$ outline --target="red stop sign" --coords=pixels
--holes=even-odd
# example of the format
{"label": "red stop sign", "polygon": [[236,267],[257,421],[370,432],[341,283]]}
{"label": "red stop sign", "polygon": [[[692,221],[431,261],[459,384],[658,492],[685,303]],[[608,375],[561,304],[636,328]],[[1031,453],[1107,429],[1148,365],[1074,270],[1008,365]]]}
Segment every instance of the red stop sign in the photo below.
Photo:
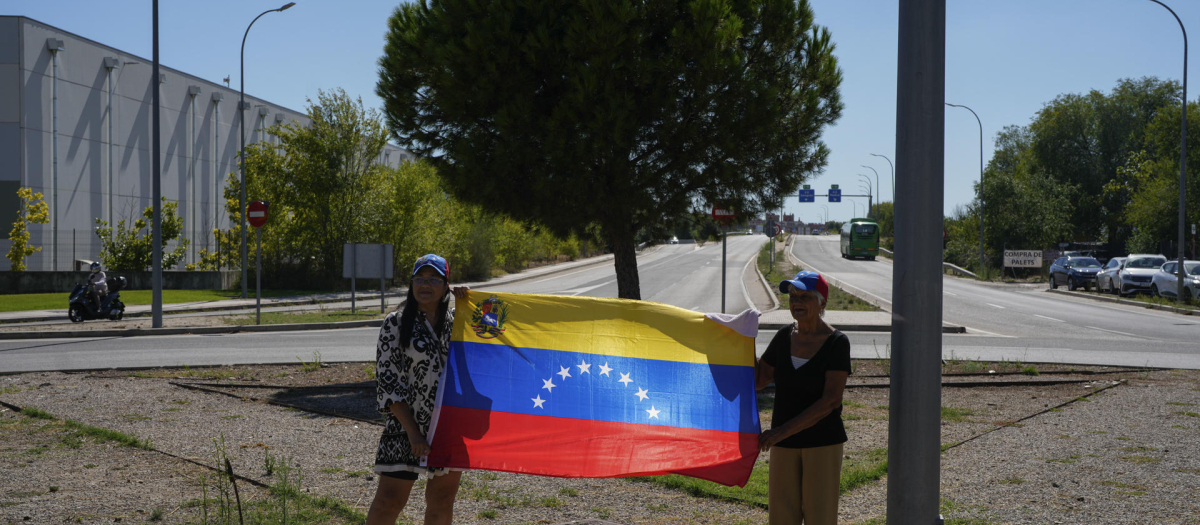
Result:
{"label": "red stop sign", "polygon": [[267,220],[267,216],[268,204],[263,201],[253,201],[247,207],[247,220],[250,225],[257,228],[263,226]]}

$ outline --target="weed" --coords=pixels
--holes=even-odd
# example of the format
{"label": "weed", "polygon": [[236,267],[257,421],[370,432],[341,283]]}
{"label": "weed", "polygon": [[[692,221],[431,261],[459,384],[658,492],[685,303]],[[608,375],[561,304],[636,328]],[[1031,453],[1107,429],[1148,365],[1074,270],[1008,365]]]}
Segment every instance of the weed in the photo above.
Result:
{"label": "weed", "polygon": [[607,519],[611,513],[610,509],[599,507],[592,507],[590,510],[595,513],[596,513],[598,518],[603,519]]}
{"label": "weed", "polygon": [[498,516],[498,512],[493,509],[488,509],[478,513],[476,517],[487,519],[494,519]]}
{"label": "weed", "polygon": [[1033,366],[1026,366],[1021,369],[1021,373],[1025,375],[1032,376],[1039,376],[1040,374],[1038,370]]}
{"label": "weed", "polygon": [[499,479],[499,475],[493,472],[485,472],[479,476],[481,479],[490,481]]}
{"label": "weed", "polygon": [[540,499],[538,503],[543,507],[552,508],[559,508],[565,506],[565,502],[561,500],[556,497],[546,497]]}
{"label": "weed", "polygon": [[660,512],[668,510],[669,506],[665,504],[658,504],[654,505],[647,505],[646,508],[653,512]]}
{"label": "weed", "polygon": [[578,496],[578,491],[572,488],[563,488],[559,490],[559,494],[566,496],[574,497]]}
{"label": "weed", "polygon": [[966,422],[971,421],[966,417],[969,416],[974,415],[972,411],[964,408],[948,407],[941,407],[941,419],[945,421],[954,422]]}
{"label": "weed", "polygon": [[50,420],[56,420],[56,418],[52,415],[39,409],[29,407],[22,409],[21,413],[26,416],[37,419]]}
{"label": "weed", "polygon": [[56,486],[51,486],[48,488],[50,493],[55,493],[59,491],[60,489],[60,487]]}
{"label": "weed", "polygon": [[876,357],[879,361],[883,371],[883,375],[890,377],[890,345],[885,345],[884,357],[880,358],[877,344],[873,341],[872,343],[874,348]]}
{"label": "weed", "polygon": [[1163,460],[1160,458],[1156,458],[1147,456],[1135,455],[1128,456],[1122,456],[1118,459],[1138,464],[1149,464],[1161,462]]}
{"label": "weed", "polygon": [[1132,439],[1132,438],[1121,436],[1122,437],[1118,437],[1115,439],[1122,441],[1131,441]]}
{"label": "weed", "polygon": [[1153,447],[1143,446],[1130,446],[1128,447],[1122,447],[1118,450],[1125,452],[1151,452],[1159,450]]}
{"label": "weed", "polygon": [[965,373],[979,373],[987,369],[987,366],[982,362],[973,360],[969,360],[962,366],[961,371]]}
{"label": "weed", "polygon": [[371,363],[364,366],[364,374],[371,380],[376,380],[376,364]]}
{"label": "weed", "polygon": [[1189,417],[1200,417],[1200,413],[1193,412],[1177,411],[1172,413],[1176,414],[1181,415]]}
{"label": "weed", "polygon": [[153,510],[148,518],[149,521],[156,522],[162,521],[165,513],[161,508],[155,508]]}
{"label": "weed", "polygon": [[313,351],[313,361],[307,362],[298,356],[296,357],[300,363],[300,369],[302,372],[309,373],[317,371],[322,367],[321,356],[320,351]]}
{"label": "weed", "polygon": [[1008,478],[1000,480],[999,479],[999,483],[1004,484],[1021,484],[1027,481],[1019,477],[1011,477],[1013,478]]}

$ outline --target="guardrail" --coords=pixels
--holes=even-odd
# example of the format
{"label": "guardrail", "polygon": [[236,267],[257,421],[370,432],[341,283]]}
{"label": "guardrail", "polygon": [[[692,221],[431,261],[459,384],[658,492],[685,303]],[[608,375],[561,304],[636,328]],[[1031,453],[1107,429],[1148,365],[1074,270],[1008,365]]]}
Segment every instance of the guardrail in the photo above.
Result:
{"label": "guardrail", "polygon": [[974,273],[957,266],[951,263],[943,262],[943,270],[949,270],[957,275],[967,276],[973,278],[978,278],[978,276]]}

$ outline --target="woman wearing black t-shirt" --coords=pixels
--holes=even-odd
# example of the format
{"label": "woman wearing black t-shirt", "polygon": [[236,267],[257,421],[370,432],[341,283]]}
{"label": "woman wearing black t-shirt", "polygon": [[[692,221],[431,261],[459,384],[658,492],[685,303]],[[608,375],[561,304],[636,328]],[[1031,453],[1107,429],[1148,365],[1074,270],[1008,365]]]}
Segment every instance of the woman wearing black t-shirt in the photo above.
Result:
{"label": "woman wearing black t-shirt", "polygon": [[802,271],[793,279],[780,283],[780,291],[789,294],[790,311],[796,322],[779,330],[756,365],[756,388],[761,389],[773,381],[776,387],[771,429],[762,433],[759,439],[761,451],[769,451],[769,520],[771,524],[799,524],[816,525],[835,524],[837,519],[842,451],[847,438],[841,418],[841,406],[844,388],[850,373],[850,349],[848,337],[822,320],[829,289],[822,276],[816,272]]}

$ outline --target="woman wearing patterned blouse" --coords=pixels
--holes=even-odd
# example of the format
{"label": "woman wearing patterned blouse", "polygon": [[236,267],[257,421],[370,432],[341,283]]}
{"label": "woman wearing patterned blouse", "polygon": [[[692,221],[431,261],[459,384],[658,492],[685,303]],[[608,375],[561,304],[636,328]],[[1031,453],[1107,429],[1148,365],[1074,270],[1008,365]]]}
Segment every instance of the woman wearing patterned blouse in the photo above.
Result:
{"label": "woman wearing patterned blouse", "polygon": [[[399,313],[394,312],[385,318],[378,337],[376,369],[378,409],[386,415],[386,425],[379,442],[374,471],[380,475],[377,491],[368,514],[367,523],[393,525],[406,504],[415,481],[422,472],[430,476],[425,489],[427,503],[424,524],[450,523],[462,471],[424,466],[424,458],[430,451],[427,435],[433,411],[438,384],[447,357],[454,312],[449,309],[451,290],[448,283],[448,263],[440,256],[429,254],[416,259],[406,302]],[[454,287],[453,293],[458,299],[466,296],[468,287]]]}

